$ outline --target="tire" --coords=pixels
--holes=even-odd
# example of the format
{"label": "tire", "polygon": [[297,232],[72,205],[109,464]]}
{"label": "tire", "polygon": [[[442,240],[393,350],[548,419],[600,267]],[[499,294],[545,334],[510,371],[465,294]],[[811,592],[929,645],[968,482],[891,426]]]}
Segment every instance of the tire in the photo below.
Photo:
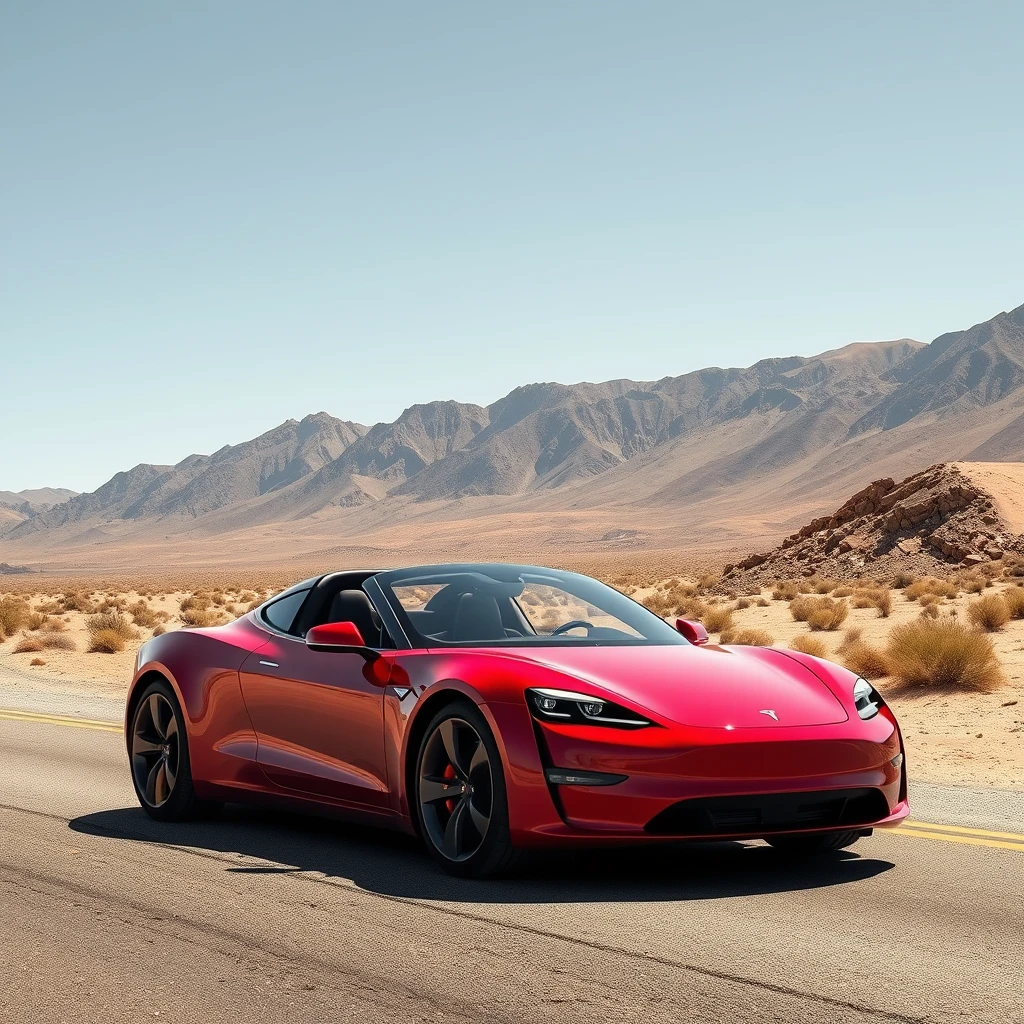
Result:
{"label": "tire", "polygon": [[781,851],[798,855],[811,855],[836,851],[850,847],[863,835],[862,830],[845,830],[832,832],[815,833],[800,835],[783,835],[764,838],[768,844]]}
{"label": "tire", "polygon": [[416,753],[414,784],[411,797],[419,833],[430,854],[448,873],[461,877],[481,877],[507,871],[519,859],[510,837],[506,784],[501,757],[490,729],[482,714],[469,701],[461,700],[440,708],[427,725]]}
{"label": "tire", "polygon": [[191,772],[187,732],[184,717],[172,687],[165,680],[157,680],[146,687],[133,709],[129,743],[129,759],[133,784],[140,804],[149,816],[160,821],[181,821],[209,811],[217,806],[200,801],[195,794]]}

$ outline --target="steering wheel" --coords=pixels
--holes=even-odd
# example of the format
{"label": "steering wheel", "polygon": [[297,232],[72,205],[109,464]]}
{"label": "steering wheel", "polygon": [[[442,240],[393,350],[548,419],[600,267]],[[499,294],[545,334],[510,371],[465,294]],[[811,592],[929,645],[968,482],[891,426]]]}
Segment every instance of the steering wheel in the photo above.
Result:
{"label": "steering wheel", "polygon": [[551,631],[551,636],[561,635],[574,628],[586,628],[589,637],[590,632],[594,627],[592,622],[577,619],[569,621],[560,625]]}

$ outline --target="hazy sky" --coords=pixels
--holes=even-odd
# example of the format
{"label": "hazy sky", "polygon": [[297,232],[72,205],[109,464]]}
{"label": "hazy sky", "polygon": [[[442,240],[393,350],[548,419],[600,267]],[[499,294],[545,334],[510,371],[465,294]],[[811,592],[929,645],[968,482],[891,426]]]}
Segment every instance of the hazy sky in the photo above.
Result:
{"label": "hazy sky", "polygon": [[525,382],[660,378],[707,365],[745,365],[768,355],[810,354],[856,340],[910,336],[926,340],[1024,303],[1024,58],[1024,5],[1017,3],[883,3],[489,2],[50,2],[4,0],[0,19],[0,489],[49,485],[89,489],[140,461],[176,462],[318,410],[369,423],[392,418],[413,402],[444,398],[487,403]]}

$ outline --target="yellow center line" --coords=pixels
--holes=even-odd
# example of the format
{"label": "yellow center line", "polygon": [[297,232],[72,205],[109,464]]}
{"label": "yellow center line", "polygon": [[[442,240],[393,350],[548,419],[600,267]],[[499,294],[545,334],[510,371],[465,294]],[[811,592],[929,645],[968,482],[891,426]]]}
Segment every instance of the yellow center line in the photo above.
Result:
{"label": "yellow center line", "polygon": [[[894,831],[901,836],[1020,851],[1024,852],[1024,834],[989,830],[914,820],[905,822]],[[113,722],[0,708],[0,719],[47,724],[109,732],[121,734],[123,730],[122,726]]]}
{"label": "yellow center line", "polygon": [[0,719],[16,721],[24,721],[118,733],[124,731],[119,724],[97,720],[85,719],[66,716],[51,715],[43,713],[26,712],[12,709],[0,709]]}

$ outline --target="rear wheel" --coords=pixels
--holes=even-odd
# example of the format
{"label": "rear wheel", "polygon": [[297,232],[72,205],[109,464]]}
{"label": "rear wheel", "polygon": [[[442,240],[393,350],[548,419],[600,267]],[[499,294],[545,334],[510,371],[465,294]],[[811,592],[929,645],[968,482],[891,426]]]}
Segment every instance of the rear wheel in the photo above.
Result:
{"label": "rear wheel", "polygon": [[154,819],[168,821],[183,820],[206,808],[195,795],[191,772],[187,734],[183,716],[173,689],[166,681],[158,680],[147,686],[134,708],[130,734],[130,759],[133,783],[141,806]]}
{"label": "rear wheel", "polygon": [[799,835],[784,835],[772,837],[765,837],[767,843],[773,847],[782,851],[800,855],[809,855],[841,850],[852,846],[864,833],[859,830],[845,830],[833,832],[815,833]]}
{"label": "rear wheel", "polygon": [[413,799],[421,834],[432,856],[450,873],[461,876],[481,876],[508,869],[517,857],[510,836],[505,782],[501,758],[487,722],[476,708],[467,702],[460,701],[443,707],[428,724],[418,751]]}

